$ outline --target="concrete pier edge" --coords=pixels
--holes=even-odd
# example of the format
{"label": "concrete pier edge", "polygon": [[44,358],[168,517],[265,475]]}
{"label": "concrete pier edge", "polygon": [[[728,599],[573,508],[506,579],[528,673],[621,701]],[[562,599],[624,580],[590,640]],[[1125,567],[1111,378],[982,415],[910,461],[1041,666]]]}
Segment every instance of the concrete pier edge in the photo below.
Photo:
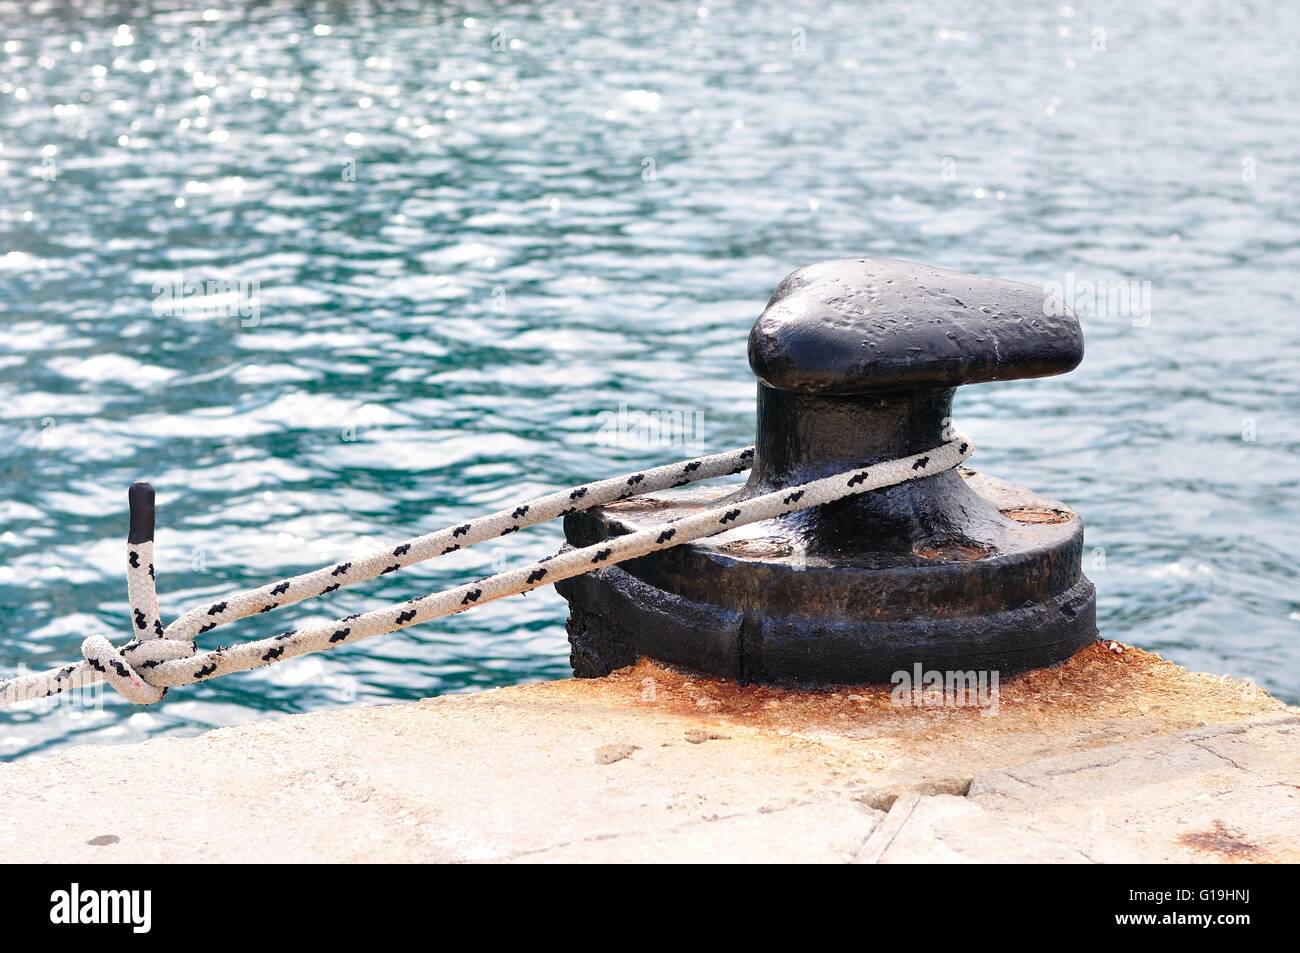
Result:
{"label": "concrete pier edge", "polygon": [[407,703],[297,715],[139,744],[77,748],[50,758],[0,765],[0,836],[9,862],[725,861],[906,862],[1296,862],[1300,857],[1300,713],[1245,682],[1192,672],[1138,649],[1096,643],[1059,666],[1001,681],[996,708],[899,705],[889,685],[806,692],[709,680],[643,660],[602,679],[539,683]]}

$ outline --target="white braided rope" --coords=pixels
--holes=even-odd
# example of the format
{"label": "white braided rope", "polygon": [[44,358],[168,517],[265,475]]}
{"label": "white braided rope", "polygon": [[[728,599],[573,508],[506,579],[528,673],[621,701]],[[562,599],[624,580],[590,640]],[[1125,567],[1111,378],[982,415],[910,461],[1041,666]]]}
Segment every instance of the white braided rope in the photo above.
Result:
{"label": "white braided rope", "polygon": [[372,578],[578,511],[644,494],[745,471],[750,467],[754,452],[752,446],[575,487],[529,500],[459,525],[407,540],[395,547],[227,597],[189,611],[166,627],[167,638],[190,640],[221,625],[290,604],[331,593],[344,586]]}
{"label": "white braided rope", "polygon": [[153,578],[152,543],[128,545],[128,594],[136,636],[119,650],[101,636],[91,636],[81,646],[87,661],[0,682],[0,705],[50,696],[75,686],[106,679],[131,702],[144,705],[158,700],[169,687],[197,682],[356,642],[457,613],[485,603],[739,527],[955,468],[974,451],[970,439],[958,433],[952,440],[927,451],[685,515],[656,526],[555,555],[524,566],[400,604],[242,644],[196,653],[192,636],[231,621],[311,597],[581,509],[748,469],[753,459],[752,447],[614,478],[551,494],[461,525],[419,537],[390,550],[240,593],[185,614],[164,630],[159,619]]}

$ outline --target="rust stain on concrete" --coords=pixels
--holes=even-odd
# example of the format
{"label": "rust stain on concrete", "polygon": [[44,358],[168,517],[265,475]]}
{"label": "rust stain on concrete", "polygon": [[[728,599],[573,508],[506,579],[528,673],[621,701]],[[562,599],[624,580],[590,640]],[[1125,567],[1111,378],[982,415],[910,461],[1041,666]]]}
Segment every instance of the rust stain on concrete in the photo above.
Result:
{"label": "rust stain on concrete", "polygon": [[1267,861],[1266,852],[1259,846],[1249,841],[1243,833],[1228,826],[1217,819],[1210,830],[1189,832],[1180,835],[1177,841],[1184,846],[1202,852],[1214,854],[1228,862],[1258,863]]}
{"label": "rust stain on concrete", "polygon": [[963,747],[997,744],[1005,736],[1066,731],[1083,742],[1112,743],[1119,734],[1137,735],[1228,723],[1285,710],[1284,705],[1246,682],[1187,671],[1153,653],[1129,646],[1117,653],[1099,642],[1086,647],[1062,664],[998,680],[996,709],[974,704],[959,708],[896,703],[892,685],[843,686],[812,691],[763,685],[741,685],[684,671],[645,658],[600,680],[577,680],[516,688],[516,692],[544,694],[547,702],[590,702],[749,728],[763,734],[873,740],[882,741],[949,743]]}

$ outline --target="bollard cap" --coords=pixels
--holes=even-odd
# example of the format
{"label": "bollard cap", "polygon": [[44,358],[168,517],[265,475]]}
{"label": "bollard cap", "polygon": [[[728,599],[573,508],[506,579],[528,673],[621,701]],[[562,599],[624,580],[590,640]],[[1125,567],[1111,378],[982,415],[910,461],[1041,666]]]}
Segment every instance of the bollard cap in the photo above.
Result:
{"label": "bollard cap", "polygon": [[944,388],[970,383],[1049,376],[1073,370],[1083,357],[1082,333],[1076,317],[1055,296],[1029,284],[972,275],[900,260],[856,258],[821,262],[795,271],[782,280],[749,335],[749,361],[755,374],[772,388],[820,395],[848,395],[884,390]]}

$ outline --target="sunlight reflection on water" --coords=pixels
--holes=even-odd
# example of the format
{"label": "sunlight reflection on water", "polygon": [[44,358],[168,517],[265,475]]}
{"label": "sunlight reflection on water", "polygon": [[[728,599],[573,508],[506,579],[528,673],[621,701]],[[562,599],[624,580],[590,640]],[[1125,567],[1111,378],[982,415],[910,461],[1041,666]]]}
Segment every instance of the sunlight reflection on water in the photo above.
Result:
{"label": "sunlight reflection on water", "polygon": [[[122,542],[127,484],[145,477],[160,487],[159,588],[168,617],[212,595],[440,526],[528,494],[685,455],[680,447],[606,446],[598,438],[600,414],[628,407],[703,412],[709,449],[750,441],[754,391],[744,352],[747,330],[781,275],[812,260],[854,254],[900,257],[1028,281],[1151,282],[1149,324],[1128,314],[1084,313],[1088,357],[1066,378],[967,388],[959,397],[960,420],[982,446],[977,466],[1072,503],[1085,518],[1102,631],[1201,669],[1247,676],[1292,702],[1300,699],[1300,592],[1293,554],[1298,521],[1300,212],[1290,191],[1300,169],[1300,135],[1293,114],[1295,9],[1270,5],[1037,5],[972,13],[965,4],[582,5],[276,2],[206,11],[174,2],[52,4],[0,0],[0,279],[5,497],[0,503],[0,667],[70,661],[85,634],[123,631]],[[21,756],[71,743],[189,732],[273,713],[396,700],[568,674],[562,599],[542,590],[355,649],[179,691],[144,716],[112,698],[102,713],[70,707],[0,714],[0,757]],[[561,530],[553,525],[237,627],[239,639],[396,600],[555,549]],[[202,294],[158,315],[156,286],[201,281]]]}

